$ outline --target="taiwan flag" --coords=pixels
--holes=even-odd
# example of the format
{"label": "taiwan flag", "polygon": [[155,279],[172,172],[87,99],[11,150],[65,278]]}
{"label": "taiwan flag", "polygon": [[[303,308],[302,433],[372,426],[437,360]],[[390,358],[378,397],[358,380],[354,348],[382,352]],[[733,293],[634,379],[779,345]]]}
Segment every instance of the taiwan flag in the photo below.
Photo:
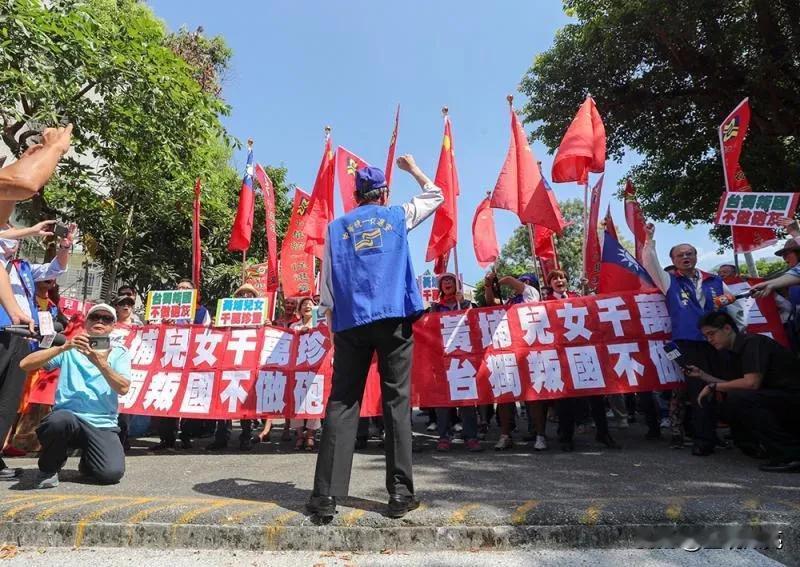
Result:
{"label": "taiwan flag", "polygon": [[627,291],[636,291],[642,289],[656,288],[653,281],[642,266],[636,260],[607,229],[604,234],[598,293],[609,293]]}

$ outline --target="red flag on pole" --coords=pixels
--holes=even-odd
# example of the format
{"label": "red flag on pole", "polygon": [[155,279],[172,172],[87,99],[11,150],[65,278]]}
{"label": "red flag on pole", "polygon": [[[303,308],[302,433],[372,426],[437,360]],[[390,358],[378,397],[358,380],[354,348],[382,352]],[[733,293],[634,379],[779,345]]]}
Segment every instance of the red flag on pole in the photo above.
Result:
{"label": "red flag on pole", "polygon": [[444,203],[436,210],[426,255],[426,261],[436,261],[435,273],[442,273],[446,268],[450,250],[455,247],[457,240],[457,196],[459,192],[459,184],[454,155],[453,142],[449,117],[445,114],[444,123],[444,135],[434,183],[443,191]]}
{"label": "red flag on pole", "polygon": [[542,226],[536,226],[534,232],[534,253],[539,262],[542,273],[542,277],[545,282],[549,272],[559,268],[557,252],[554,240],[554,232]]}
{"label": "red flag on pole", "polygon": [[399,128],[399,119],[400,105],[398,104],[396,112],[394,127],[389,147],[385,172],[386,182],[387,180],[387,187],[391,186],[392,173],[395,157],[396,144]]}
{"label": "red flag on pole", "polygon": [[314,257],[307,245],[308,229],[313,198],[299,188],[296,188],[291,218],[282,244],[281,253],[282,269],[280,273],[280,281],[284,297],[293,297],[303,295],[313,295],[315,282],[314,271]]}
{"label": "red flag on pole", "polygon": [[589,289],[596,290],[600,282],[600,270],[602,259],[601,249],[598,232],[598,223],[600,200],[603,180],[604,176],[601,176],[596,183],[591,192],[588,219],[588,225],[586,231],[586,239],[584,247],[584,271],[585,277],[589,280],[588,285]]}
{"label": "red flag on pole", "polygon": [[604,126],[591,96],[587,96],[566,132],[558,149],[552,167],[552,180],[559,183],[564,182],[578,182],[582,184],[588,184],[588,172],[602,173],[605,167],[606,141]]}
{"label": "red flag on pole", "polygon": [[477,261],[480,266],[484,268],[496,261],[499,255],[499,248],[497,238],[493,213],[490,201],[488,197],[479,203],[473,218],[472,227],[473,241],[473,245]]}
{"label": "red flag on pole", "polygon": [[267,245],[266,250],[267,278],[267,292],[276,291],[279,286],[277,262],[278,262],[277,237],[277,228],[275,214],[275,200],[274,187],[270,179],[261,165],[257,164],[255,170],[256,178],[261,188],[265,209],[265,224]]}
{"label": "red flag on pole", "polygon": [[200,228],[201,218],[201,180],[198,176],[194,188],[193,215],[192,250],[192,279],[195,289],[200,289],[201,279],[201,269],[202,257]]}
{"label": "red flag on pole", "polygon": [[254,206],[253,175],[253,159],[252,140],[248,140],[248,152],[246,168],[240,191],[236,216],[232,228],[228,248],[229,252],[244,252],[249,248],[251,239],[253,222]]}
{"label": "red flag on pole", "polygon": [[642,252],[646,239],[646,232],[645,228],[646,224],[643,214],[636,198],[636,190],[630,179],[627,179],[624,194],[626,223],[634,236],[635,252],[636,261],[643,264],[643,256]]}
{"label": "red flag on pole", "polygon": [[334,155],[332,151],[330,136],[327,134],[323,155],[313,188],[304,229],[307,236],[304,250],[322,260],[328,224],[334,217]]}
{"label": "red flag on pole", "polygon": [[354,196],[355,190],[355,174],[358,169],[369,166],[369,164],[358,156],[341,146],[336,149],[336,175],[339,184],[340,192],[345,213],[349,212],[356,207],[356,201]]}
{"label": "red flag on pole", "polygon": [[511,113],[511,135],[508,152],[491,197],[491,207],[509,210],[516,213],[522,223],[545,227],[559,234],[567,224],[562,217],[556,198],[543,176],[530,147],[524,130],[512,108]]}
{"label": "red flag on pole", "polygon": [[[751,192],[751,187],[741,167],[739,161],[743,145],[749,126],[751,111],[748,98],[745,98],[720,125],[719,132],[725,182],[728,191],[735,192]],[[732,233],[735,253],[751,252],[771,245],[778,241],[775,230],[766,228],[732,227]]]}
{"label": "red flag on pole", "polygon": [[607,211],[604,219],[605,231],[609,232],[614,238],[614,239],[619,240],[619,238],[610,211],[610,203],[607,208]]}

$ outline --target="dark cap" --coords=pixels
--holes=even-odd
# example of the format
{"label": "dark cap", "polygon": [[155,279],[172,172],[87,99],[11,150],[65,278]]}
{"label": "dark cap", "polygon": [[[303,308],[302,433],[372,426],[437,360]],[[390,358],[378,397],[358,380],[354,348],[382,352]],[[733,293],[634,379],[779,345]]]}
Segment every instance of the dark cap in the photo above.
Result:
{"label": "dark cap", "polygon": [[783,248],[775,252],[775,255],[781,257],[785,256],[788,252],[794,252],[800,254],[800,244],[793,238],[789,238],[784,244]]}
{"label": "dark cap", "polygon": [[355,174],[356,192],[362,196],[374,190],[386,188],[387,184],[384,172],[380,169],[375,167],[367,166],[357,170]]}

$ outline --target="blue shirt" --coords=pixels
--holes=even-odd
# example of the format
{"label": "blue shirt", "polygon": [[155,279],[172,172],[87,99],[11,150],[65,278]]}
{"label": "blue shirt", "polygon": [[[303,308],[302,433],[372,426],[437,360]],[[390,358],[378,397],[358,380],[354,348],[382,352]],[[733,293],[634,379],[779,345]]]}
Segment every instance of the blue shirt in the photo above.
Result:
{"label": "blue shirt", "polygon": [[[118,411],[118,396],[96,366],[84,355],[74,348],[57,355],[44,366],[45,371],[60,368],[60,372],[53,410],[69,410],[83,421],[97,428],[105,429],[117,427]],[[116,346],[111,349],[108,358],[109,364],[114,371],[129,379],[131,374],[131,358],[127,348]]]}

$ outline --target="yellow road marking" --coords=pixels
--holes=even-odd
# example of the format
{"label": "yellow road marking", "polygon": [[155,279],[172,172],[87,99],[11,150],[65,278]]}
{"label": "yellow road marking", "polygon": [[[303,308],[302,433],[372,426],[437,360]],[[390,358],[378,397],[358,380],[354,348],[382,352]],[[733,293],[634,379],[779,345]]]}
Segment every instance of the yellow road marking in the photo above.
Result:
{"label": "yellow road marking", "polygon": [[228,500],[216,500],[211,504],[193,509],[187,512],[177,519],[172,525],[171,536],[174,539],[180,526],[190,523],[193,520],[204,514],[234,503]]}
{"label": "yellow road marking", "polygon": [[341,520],[341,523],[346,526],[352,526],[357,523],[358,520],[365,515],[365,511],[360,509],[356,509],[344,515]]}
{"label": "yellow road marking", "polygon": [[62,511],[73,508],[102,501],[109,499],[104,496],[99,496],[86,499],[82,499],[58,506],[46,509],[35,518],[40,521],[46,520],[55,514]]}
{"label": "yellow road marking", "polygon": [[131,506],[148,503],[153,499],[145,497],[145,498],[132,499],[128,502],[117,504],[95,511],[80,519],[76,527],[76,532],[74,546],[76,548],[80,547],[84,536],[86,527],[89,523],[98,519],[109,512]]}
{"label": "yellow road marking", "polygon": [[512,524],[517,525],[521,525],[525,523],[528,513],[539,504],[537,500],[529,500],[524,503],[515,510],[511,516],[511,520]]}
{"label": "yellow road marking", "polygon": [[269,547],[273,546],[276,539],[283,530],[285,524],[289,522],[291,519],[299,514],[293,511],[289,511],[276,517],[265,529],[265,536]]}
{"label": "yellow road marking", "polygon": [[126,523],[135,524],[141,523],[143,521],[148,517],[153,514],[157,512],[179,506],[182,504],[178,502],[172,502],[170,503],[145,509],[136,513],[129,518]]}
{"label": "yellow road marking", "polygon": [[580,520],[581,523],[587,525],[595,525],[599,519],[601,514],[601,507],[597,505],[590,505],[586,510],[584,514]]}
{"label": "yellow road marking", "polygon": [[235,514],[226,517],[223,521],[224,524],[240,523],[245,519],[250,517],[260,512],[266,511],[276,507],[277,505],[271,502],[269,502],[256,505],[251,509]]}
{"label": "yellow road marking", "polygon": [[759,509],[760,505],[759,499],[755,498],[746,499],[743,503],[743,507],[747,510],[752,511]]}
{"label": "yellow road marking", "polygon": [[481,505],[474,503],[462,506],[452,513],[449,519],[449,523],[454,524],[463,524],[465,521],[470,511],[476,509]]}
{"label": "yellow road marking", "polygon": [[6,511],[4,517],[7,519],[13,519],[18,513],[35,507],[41,504],[47,504],[55,502],[59,502],[71,498],[64,495],[56,495],[58,496],[41,497],[43,496],[34,497],[32,502],[30,502],[16,506]]}

